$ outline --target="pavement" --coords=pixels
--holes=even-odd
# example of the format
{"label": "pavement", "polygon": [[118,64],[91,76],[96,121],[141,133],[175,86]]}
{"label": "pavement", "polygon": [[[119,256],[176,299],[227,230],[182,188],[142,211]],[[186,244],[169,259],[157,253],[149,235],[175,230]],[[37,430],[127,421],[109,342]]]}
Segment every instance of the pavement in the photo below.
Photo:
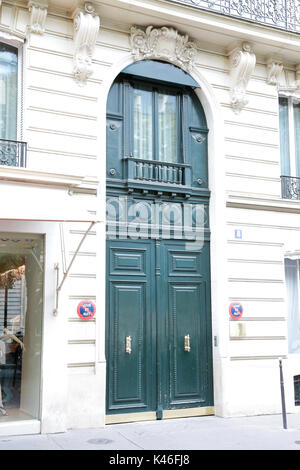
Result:
{"label": "pavement", "polygon": [[[118,451],[128,451],[123,454],[130,455],[130,450],[134,456],[139,451],[151,451],[156,450],[165,451],[176,450],[180,451],[191,450],[300,450],[300,414],[287,414],[287,429],[283,429],[282,415],[269,415],[245,417],[224,418],[213,416],[173,419],[166,420],[108,425],[102,428],[76,429],[57,434],[44,434],[0,437],[0,450],[46,450],[50,451],[67,450],[104,450],[114,458],[122,456]],[[114,463],[124,463],[119,461]]]}

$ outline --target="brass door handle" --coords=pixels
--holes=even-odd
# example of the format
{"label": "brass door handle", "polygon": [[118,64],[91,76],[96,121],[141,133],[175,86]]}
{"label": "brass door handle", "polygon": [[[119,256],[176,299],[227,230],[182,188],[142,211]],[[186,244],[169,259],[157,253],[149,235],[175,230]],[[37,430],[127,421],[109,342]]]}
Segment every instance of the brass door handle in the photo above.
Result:
{"label": "brass door handle", "polygon": [[185,336],[184,339],[184,350],[188,352],[190,352],[191,349],[190,344],[190,336],[189,334]]}
{"label": "brass door handle", "polygon": [[125,351],[127,354],[131,354],[132,351],[131,346],[131,336],[126,336],[125,341]]}

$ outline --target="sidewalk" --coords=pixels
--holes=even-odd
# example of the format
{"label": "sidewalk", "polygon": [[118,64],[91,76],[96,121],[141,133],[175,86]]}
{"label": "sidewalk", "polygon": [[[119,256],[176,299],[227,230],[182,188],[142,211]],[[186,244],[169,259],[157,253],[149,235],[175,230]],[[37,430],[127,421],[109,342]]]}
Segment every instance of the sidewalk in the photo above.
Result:
{"label": "sidewalk", "polygon": [[213,416],[203,417],[172,419],[160,421],[110,425],[103,428],[72,430],[59,434],[0,437],[0,450],[111,450],[113,456],[113,451],[118,450],[138,451],[145,450],[278,450],[300,450],[300,414],[289,414],[287,418],[288,430],[283,430],[281,415],[275,415],[235,418],[221,418]]}

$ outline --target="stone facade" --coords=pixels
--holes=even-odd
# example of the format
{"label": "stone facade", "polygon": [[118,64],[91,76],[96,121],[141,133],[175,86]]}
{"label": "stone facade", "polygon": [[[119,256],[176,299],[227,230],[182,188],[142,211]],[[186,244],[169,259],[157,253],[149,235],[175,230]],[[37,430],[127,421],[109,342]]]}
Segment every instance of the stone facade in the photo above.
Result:
{"label": "stone facade", "polygon": [[[293,376],[300,374],[299,356],[288,354],[286,293],[285,286],[284,259],[286,253],[300,251],[299,224],[300,201],[281,198],[279,123],[278,97],[280,93],[300,98],[299,77],[300,49],[299,35],[198,9],[172,1],[146,0],[142,3],[123,0],[104,0],[100,2],[80,4],[72,0],[3,2],[0,9],[0,41],[19,47],[19,99],[18,140],[27,141],[27,169],[0,167],[0,194],[13,186],[15,194],[31,193],[33,200],[47,198],[55,202],[55,207],[44,204],[44,211],[54,212],[59,203],[79,205],[89,215],[96,214],[99,221],[85,239],[71,269],[60,298],[59,313],[56,319],[49,309],[44,311],[46,323],[51,320],[51,328],[44,329],[45,345],[43,360],[48,388],[43,390],[41,432],[57,432],[68,428],[102,426],[105,422],[105,247],[105,209],[106,99],[113,80],[128,64],[148,58],[170,62],[187,71],[200,85],[197,94],[205,112],[209,128],[208,145],[210,203],[212,316],[215,413],[220,416],[255,415],[281,412],[278,358],[283,358],[288,412],[298,412],[294,402]],[[65,223],[66,256],[69,261],[87,228],[87,221]],[[76,306],[83,297],[96,301],[97,313],[92,322],[81,321],[76,314]],[[63,360],[59,367],[60,383],[51,382],[51,342],[56,344],[55,361]],[[229,304],[235,301],[243,303],[244,312],[240,321],[229,320]],[[63,419],[51,411],[58,387]],[[22,207],[18,206],[20,215],[13,220],[22,220]],[[65,330],[55,340],[57,328]],[[31,210],[34,219],[36,207],[33,203]],[[60,262],[60,252],[53,256]],[[27,221],[26,230],[32,226]]]}

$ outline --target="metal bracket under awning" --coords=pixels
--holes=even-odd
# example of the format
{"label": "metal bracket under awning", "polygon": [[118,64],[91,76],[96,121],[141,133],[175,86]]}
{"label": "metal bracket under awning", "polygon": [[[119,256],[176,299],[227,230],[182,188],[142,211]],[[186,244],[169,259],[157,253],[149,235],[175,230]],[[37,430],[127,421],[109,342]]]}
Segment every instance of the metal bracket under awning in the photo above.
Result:
{"label": "metal bracket under awning", "polygon": [[98,221],[92,221],[89,226],[87,230],[86,230],[75,251],[69,263],[68,267],[65,266],[64,251],[64,244],[63,239],[61,236],[62,248],[62,253],[64,268],[63,270],[64,274],[62,279],[60,283],[59,282],[59,266],[57,263],[54,268],[57,272],[57,279],[56,294],[55,307],[53,311],[53,315],[57,317],[58,311],[58,306],[59,294],[72,266],[73,263],[83,243],[88,234],[96,223],[100,222]]}

